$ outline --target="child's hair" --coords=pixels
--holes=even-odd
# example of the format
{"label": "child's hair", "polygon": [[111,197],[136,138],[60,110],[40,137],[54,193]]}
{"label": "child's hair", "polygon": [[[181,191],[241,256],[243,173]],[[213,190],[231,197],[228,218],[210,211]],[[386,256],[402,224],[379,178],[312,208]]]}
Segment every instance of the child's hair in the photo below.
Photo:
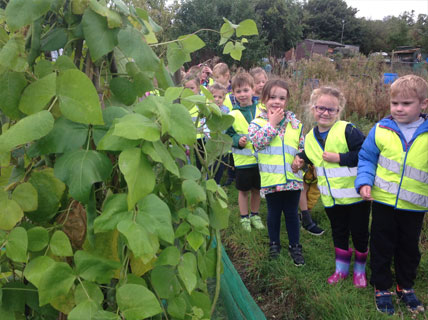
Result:
{"label": "child's hair", "polygon": [[341,114],[344,109],[346,103],[346,99],[343,94],[339,89],[332,87],[325,86],[318,88],[313,90],[313,91],[310,97],[309,107],[312,111],[314,109],[316,102],[322,95],[329,95],[334,97],[338,99],[339,105],[338,119],[340,119]]}
{"label": "child's hair", "polygon": [[252,76],[249,73],[245,72],[239,72],[241,73],[237,73],[232,79],[232,89],[233,91],[238,88],[246,85],[251,86],[249,87],[254,88],[254,80]]}
{"label": "child's hair", "polygon": [[220,91],[222,91],[225,96],[227,93],[227,89],[222,85],[218,83],[215,83],[213,84],[212,85],[208,87],[208,89],[211,93],[215,90]]}
{"label": "child's hair", "polygon": [[222,62],[217,64],[216,64],[213,69],[213,74],[214,78],[218,78],[216,77],[224,75],[228,72],[230,72],[227,64]]}
{"label": "child's hair", "polygon": [[427,99],[428,95],[428,85],[426,81],[422,78],[418,76],[414,75],[407,75],[399,78],[391,84],[391,97],[393,98],[401,94],[408,96],[415,96],[421,101]]}
{"label": "child's hair", "polygon": [[249,73],[250,73],[250,74],[253,78],[257,75],[261,73],[262,74],[264,75],[267,80],[268,78],[266,71],[260,67],[254,67],[256,68],[252,68]]}
{"label": "child's hair", "polygon": [[271,90],[275,87],[284,88],[287,92],[287,101],[290,97],[289,87],[287,83],[287,82],[282,79],[276,78],[278,79],[272,79],[267,81],[263,88],[261,96],[261,101],[264,103],[268,101],[269,99],[270,94]]}
{"label": "child's hair", "polygon": [[192,74],[188,73],[183,79],[181,83],[182,83],[183,87],[187,82],[191,81],[195,81],[195,83],[199,88],[200,82],[200,80],[197,74]]}

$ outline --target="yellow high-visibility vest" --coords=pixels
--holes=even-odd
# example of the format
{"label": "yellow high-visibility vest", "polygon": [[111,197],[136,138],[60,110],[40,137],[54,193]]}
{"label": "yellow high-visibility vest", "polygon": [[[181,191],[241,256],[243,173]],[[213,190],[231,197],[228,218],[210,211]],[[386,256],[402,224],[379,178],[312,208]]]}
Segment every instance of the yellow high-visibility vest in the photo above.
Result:
{"label": "yellow high-visibility vest", "polygon": [[336,153],[345,153],[349,151],[345,135],[345,130],[348,122],[342,121],[337,121],[330,129],[325,144],[324,150],[316,139],[313,129],[305,136],[305,152],[307,157],[314,165],[316,170],[318,181],[318,187],[321,195],[321,199],[325,207],[331,207],[337,204],[342,205],[352,204],[363,200],[355,190],[354,183],[357,173],[357,167],[340,166],[339,163],[333,163],[323,160],[322,155],[324,151]]}

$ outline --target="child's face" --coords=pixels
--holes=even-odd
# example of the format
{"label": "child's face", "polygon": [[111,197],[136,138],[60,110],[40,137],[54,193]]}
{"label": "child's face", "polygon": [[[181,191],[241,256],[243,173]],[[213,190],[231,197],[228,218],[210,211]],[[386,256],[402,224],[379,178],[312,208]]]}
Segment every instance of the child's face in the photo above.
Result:
{"label": "child's face", "polygon": [[266,76],[262,73],[258,73],[254,76],[255,88],[255,94],[256,96],[260,96],[262,92],[262,90],[267,80]]}
{"label": "child's face", "polygon": [[230,74],[231,73],[227,72],[224,74],[218,75],[215,80],[217,82],[227,87],[229,84],[230,76]]}
{"label": "child's face", "polygon": [[317,100],[313,110],[314,117],[320,129],[327,129],[331,128],[338,118],[339,114],[339,101],[336,97],[329,95],[321,95]]}
{"label": "child's face", "polygon": [[241,107],[249,106],[252,105],[252,98],[254,93],[253,88],[249,85],[243,85],[233,90],[233,93],[239,103]]}
{"label": "child's face", "polygon": [[418,97],[400,94],[395,97],[391,97],[390,102],[390,108],[391,114],[395,120],[399,123],[408,124],[413,122],[419,119],[419,116],[422,110],[426,108],[428,103],[428,99],[420,101]]}
{"label": "child's face", "polygon": [[184,86],[186,87],[184,88],[187,88],[191,90],[196,94],[194,95],[198,95],[199,93],[199,86],[197,85],[195,80],[189,80],[191,81],[187,81]]}
{"label": "child's face", "polygon": [[267,101],[264,102],[268,112],[271,111],[278,109],[285,109],[287,102],[287,95],[288,93],[286,89],[279,87],[273,87],[271,90]]}
{"label": "child's face", "polygon": [[225,93],[221,90],[212,90],[212,94],[215,102],[217,106],[221,107],[225,98]]}

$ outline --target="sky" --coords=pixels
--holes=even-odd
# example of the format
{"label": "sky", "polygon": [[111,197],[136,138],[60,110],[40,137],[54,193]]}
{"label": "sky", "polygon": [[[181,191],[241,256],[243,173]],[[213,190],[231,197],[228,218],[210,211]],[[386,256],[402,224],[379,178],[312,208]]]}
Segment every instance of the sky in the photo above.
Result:
{"label": "sky", "polygon": [[348,5],[359,10],[359,11],[355,16],[359,18],[364,17],[367,19],[376,20],[382,20],[386,16],[398,16],[405,11],[409,11],[414,10],[416,18],[419,14],[428,14],[428,0],[345,0]]}

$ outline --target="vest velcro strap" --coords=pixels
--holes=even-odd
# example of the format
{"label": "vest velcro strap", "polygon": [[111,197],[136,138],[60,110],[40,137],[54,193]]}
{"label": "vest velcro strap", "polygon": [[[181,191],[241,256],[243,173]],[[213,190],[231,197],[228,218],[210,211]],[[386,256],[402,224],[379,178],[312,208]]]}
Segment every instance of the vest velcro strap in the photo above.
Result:
{"label": "vest velcro strap", "polygon": [[262,154],[278,155],[282,155],[285,153],[283,152],[290,154],[291,156],[295,156],[297,153],[297,149],[293,147],[286,145],[284,145],[284,151],[282,146],[268,146],[262,150],[258,151],[258,152]]}
{"label": "vest velcro strap", "polygon": [[423,183],[428,184],[428,173],[418,169],[408,166],[406,166],[404,171],[404,175],[409,178],[419,181]]}
{"label": "vest velcro strap", "polygon": [[387,181],[383,179],[378,176],[376,176],[374,181],[374,185],[387,192],[396,195],[398,192],[399,187],[398,184],[391,182]]}
{"label": "vest velcro strap", "polygon": [[[355,188],[345,188],[343,189],[330,189],[332,197],[337,199],[348,198],[360,198],[360,195],[356,192]],[[322,186],[318,185],[319,190],[321,194],[326,196],[330,196],[329,188],[326,186]]]}
{"label": "vest velcro strap", "polygon": [[352,177],[357,175],[357,167],[348,167],[328,168],[316,167],[317,176],[325,176],[324,171],[325,169],[325,172],[328,178],[350,177]]}
{"label": "vest velcro strap", "polygon": [[398,162],[387,158],[381,155],[380,155],[377,163],[386,169],[395,173],[400,174],[401,168],[401,164]]}
{"label": "vest velcro strap", "polygon": [[253,156],[253,152],[249,149],[245,148],[244,149],[232,148],[232,153],[239,155],[252,156]]}
{"label": "vest velcro strap", "polygon": [[[284,165],[264,164],[259,163],[259,171],[265,173],[284,174],[286,174],[285,171],[286,170],[290,172],[292,172],[291,166],[289,163],[285,163],[285,168],[284,170]],[[298,171],[300,172],[293,174],[300,178],[304,177],[301,171]]]}
{"label": "vest velcro strap", "polygon": [[426,196],[409,191],[404,189],[400,189],[399,198],[400,199],[423,207],[428,208],[428,196]]}

